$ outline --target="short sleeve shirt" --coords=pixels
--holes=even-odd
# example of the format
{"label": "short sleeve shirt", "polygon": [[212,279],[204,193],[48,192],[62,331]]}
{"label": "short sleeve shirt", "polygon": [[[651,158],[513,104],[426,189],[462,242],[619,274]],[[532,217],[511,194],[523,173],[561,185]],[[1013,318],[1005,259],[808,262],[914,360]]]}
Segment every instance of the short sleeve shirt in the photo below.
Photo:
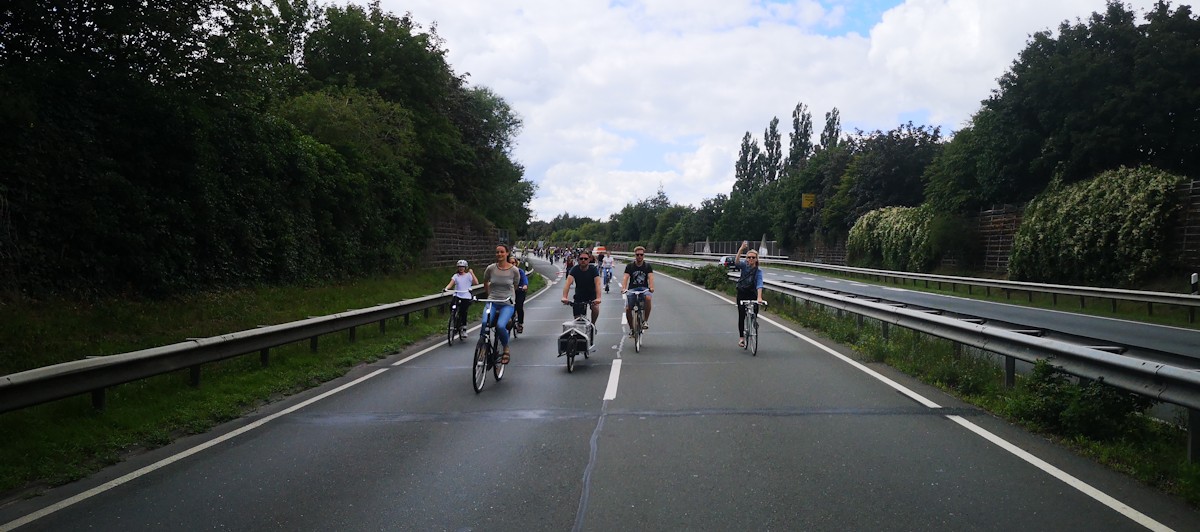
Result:
{"label": "short sleeve shirt", "polygon": [[649,263],[645,262],[640,266],[635,263],[629,263],[626,267],[624,273],[629,275],[629,285],[625,289],[649,288],[648,284],[649,274],[653,273],[653,268]]}
{"label": "short sleeve shirt", "polygon": [[515,287],[519,279],[519,271],[515,266],[505,270],[500,269],[495,262],[486,268],[483,281],[486,283],[490,283],[488,297],[492,299],[500,299],[513,298],[515,293]]}
{"label": "short sleeve shirt", "polygon": [[574,297],[574,302],[585,302],[594,301],[597,296],[595,288],[595,279],[599,277],[599,273],[598,269],[589,264],[585,269],[578,266],[573,267],[568,274],[574,279],[575,292]]}

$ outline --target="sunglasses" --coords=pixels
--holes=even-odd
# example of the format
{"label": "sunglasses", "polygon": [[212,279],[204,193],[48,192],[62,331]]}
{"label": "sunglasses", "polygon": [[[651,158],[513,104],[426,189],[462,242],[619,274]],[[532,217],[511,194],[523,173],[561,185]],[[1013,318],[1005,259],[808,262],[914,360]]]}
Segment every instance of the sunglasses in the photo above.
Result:
{"label": "sunglasses", "polygon": [[644,256],[644,253],[635,253],[635,256]]}
{"label": "sunglasses", "polygon": [[590,261],[590,259],[585,257],[582,257],[577,260],[581,261],[579,262]]}

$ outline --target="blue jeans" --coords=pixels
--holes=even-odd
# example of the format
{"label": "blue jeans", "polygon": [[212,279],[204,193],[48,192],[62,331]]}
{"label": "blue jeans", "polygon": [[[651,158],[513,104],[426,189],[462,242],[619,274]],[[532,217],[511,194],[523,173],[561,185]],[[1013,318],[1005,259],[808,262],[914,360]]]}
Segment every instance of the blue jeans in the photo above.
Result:
{"label": "blue jeans", "polygon": [[514,305],[492,303],[488,303],[483,312],[483,322],[486,326],[481,328],[481,336],[482,336],[494,310],[496,314],[496,319],[497,335],[502,345],[507,347],[509,342],[509,335],[507,326],[513,315],[515,310]]}

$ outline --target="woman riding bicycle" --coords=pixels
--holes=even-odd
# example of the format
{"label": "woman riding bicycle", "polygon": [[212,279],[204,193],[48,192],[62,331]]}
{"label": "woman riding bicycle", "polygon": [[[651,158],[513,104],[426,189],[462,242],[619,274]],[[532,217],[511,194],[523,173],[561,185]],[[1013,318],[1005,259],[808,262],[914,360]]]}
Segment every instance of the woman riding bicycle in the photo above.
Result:
{"label": "woman riding bicycle", "polygon": [[523,326],[525,313],[523,306],[527,295],[528,285],[528,277],[525,269],[521,268],[519,259],[514,256],[510,261],[518,269],[519,277],[515,292],[515,303],[516,333],[523,333]]}
{"label": "woman riding bicycle", "polygon": [[454,289],[455,307],[457,311],[457,317],[456,321],[459,335],[465,339],[465,327],[467,319],[468,310],[472,300],[471,287],[479,282],[473,271],[468,268],[467,260],[457,260],[457,271],[452,277],[449,283],[443,290],[449,290]]}
{"label": "woman riding bicycle", "polygon": [[759,267],[758,252],[754,250],[749,251],[745,260],[741,260],[741,255],[749,248],[748,241],[743,241],[735,259],[735,263],[741,274],[736,286],[736,294],[738,313],[739,347],[745,347],[745,319],[747,308],[740,302],[745,301],[755,301],[762,304],[763,275]]}
{"label": "woman riding bicycle", "polygon": [[[488,299],[499,300],[507,299],[511,300],[515,298],[515,288],[519,282],[519,270],[509,261],[510,249],[507,244],[500,244],[496,246],[496,262],[488,266],[483,277],[483,283]],[[510,304],[490,303],[495,314],[497,334],[503,347],[503,352],[500,362],[507,365],[510,361],[509,338],[507,326],[515,311],[514,306]],[[481,335],[488,325],[484,323],[481,329]]]}

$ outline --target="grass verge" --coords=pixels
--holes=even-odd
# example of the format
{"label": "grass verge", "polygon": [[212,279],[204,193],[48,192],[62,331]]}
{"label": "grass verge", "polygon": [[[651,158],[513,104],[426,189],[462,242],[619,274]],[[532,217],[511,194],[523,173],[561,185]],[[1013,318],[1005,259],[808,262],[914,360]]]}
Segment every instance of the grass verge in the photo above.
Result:
{"label": "grass verge", "polygon": [[[434,310],[426,320],[421,313],[411,314],[408,327],[401,319],[390,319],[385,334],[376,327],[360,327],[352,344],[346,332],[322,336],[315,354],[305,341],[272,349],[269,367],[261,367],[257,353],[203,366],[200,387],[190,388],[188,372],[182,371],[115,387],[108,391],[106,412],[93,411],[89,396],[74,397],[0,415],[0,500],[33,495],[46,488],[83,478],[134,453],[163,445],[185,435],[201,433],[220,423],[240,417],[263,405],[336,378],[358,365],[382,359],[432,335],[443,335],[447,316]],[[0,346],[13,339],[23,347],[18,352],[39,353],[33,360],[5,361],[8,367],[36,367],[79,358],[80,354],[106,354],[135,350],[179,341],[186,336],[209,336],[254,328],[258,324],[282,323],[436,293],[449,281],[452,269],[415,272],[320,287],[279,287],[193,297],[171,301],[117,301],[84,305],[62,302],[37,304],[16,324],[3,318],[25,314],[11,305],[0,313]],[[530,277],[530,294],[546,286],[541,276]],[[40,345],[36,339],[48,337],[50,331],[58,331],[52,346]],[[30,337],[21,337],[19,325],[37,324]],[[471,318],[478,321],[482,306],[472,305]]]}
{"label": "grass verge", "polygon": [[[1187,433],[1179,423],[1163,423],[1145,414],[1152,402],[1138,396],[1096,383],[1081,383],[1042,364],[1026,375],[1017,375],[1017,385],[1006,389],[999,357],[984,352],[956,348],[952,342],[893,326],[886,338],[879,322],[865,318],[861,326],[857,317],[848,313],[842,316],[817,304],[808,304],[774,292],[764,291],[772,313],[852,348],[863,361],[884,363],[1033,432],[1041,434],[1096,461],[1200,507],[1200,464],[1187,463]],[[715,265],[692,271],[656,265],[655,268],[733,296],[733,284],[727,280],[725,269]]]}

